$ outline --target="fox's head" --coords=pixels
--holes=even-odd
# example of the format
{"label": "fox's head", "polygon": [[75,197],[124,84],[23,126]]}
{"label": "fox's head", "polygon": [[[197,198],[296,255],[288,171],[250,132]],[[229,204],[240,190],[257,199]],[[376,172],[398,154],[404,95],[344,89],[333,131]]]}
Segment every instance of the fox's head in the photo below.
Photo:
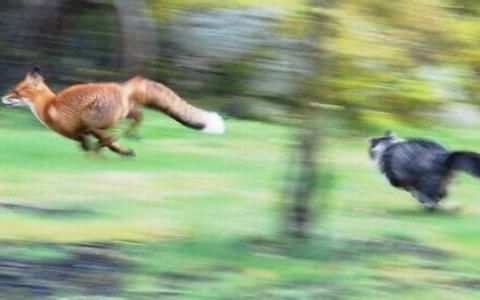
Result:
{"label": "fox's head", "polygon": [[376,160],[381,153],[390,145],[399,141],[399,140],[392,131],[388,130],[386,131],[385,131],[384,135],[379,137],[373,137],[368,140],[370,141],[369,154],[371,159]]}
{"label": "fox's head", "polygon": [[39,73],[38,68],[35,68],[32,72],[28,73],[25,78],[14,87],[9,94],[5,95],[2,99],[2,103],[8,106],[17,107],[31,106],[39,99],[41,95],[49,95],[49,93],[52,93],[48,87],[45,83],[43,77]]}

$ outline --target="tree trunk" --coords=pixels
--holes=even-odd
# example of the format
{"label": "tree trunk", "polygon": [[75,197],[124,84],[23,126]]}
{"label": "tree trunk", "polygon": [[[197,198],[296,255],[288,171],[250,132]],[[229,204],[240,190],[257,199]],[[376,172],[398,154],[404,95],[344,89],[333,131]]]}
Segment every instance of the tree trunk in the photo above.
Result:
{"label": "tree trunk", "polygon": [[293,184],[292,196],[293,204],[291,208],[289,219],[289,231],[293,236],[301,238],[307,237],[310,231],[309,225],[312,218],[311,211],[311,203],[317,187],[318,174],[317,153],[319,146],[319,130],[314,121],[307,119],[303,128],[298,137],[299,143],[296,150],[297,155],[294,159],[297,167],[294,173],[295,178]]}
{"label": "tree trunk", "polygon": [[319,8],[325,8],[334,4],[334,0],[311,0],[310,5],[310,12],[306,17],[308,21],[305,28],[306,34],[306,38],[310,46],[305,50],[310,58],[313,72],[307,78],[304,85],[297,98],[302,100],[297,104],[302,116],[304,124],[298,137],[298,146],[296,150],[293,184],[290,195],[292,202],[290,209],[288,221],[289,221],[288,230],[290,234],[296,237],[307,237],[310,232],[310,226],[312,219],[312,202],[317,188],[318,176],[318,168],[317,155],[320,144],[320,137],[316,112],[314,107],[309,104],[314,101],[318,94],[318,89],[328,86],[328,77],[332,75],[331,68],[330,58],[324,47],[321,47],[325,36],[332,33],[330,27],[332,20],[327,16],[323,14]]}

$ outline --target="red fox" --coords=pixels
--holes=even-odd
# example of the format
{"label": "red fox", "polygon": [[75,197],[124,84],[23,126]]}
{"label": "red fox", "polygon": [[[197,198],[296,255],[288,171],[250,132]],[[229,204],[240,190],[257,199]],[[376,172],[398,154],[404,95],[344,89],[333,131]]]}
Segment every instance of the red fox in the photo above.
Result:
{"label": "red fox", "polygon": [[[94,83],[80,84],[69,87],[56,94],[48,87],[36,68],[33,72],[27,74],[24,80],[18,83],[9,94],[5,95],[2,99],[3,105],[15,107],[27,106],[42,124],[66,137],[80,142],[82,149],[86,151],[95,150],[105,147],[121,155],[132,156],[135,151],[120,146],[106,130],[125,118],[133,119],[131,129],[137,128],[143,118],[140,108],[144,106],[162,111],[185,126],[213,134],[222,134],[225,130],[224,122],[221,116],[216,113],[203,110],[190,105],[169,88],[160,83],[138,76],[134,77],[124,83]],[[98,140],[97,146],[92,146],[88,139],[89,134],[93,136]]]}

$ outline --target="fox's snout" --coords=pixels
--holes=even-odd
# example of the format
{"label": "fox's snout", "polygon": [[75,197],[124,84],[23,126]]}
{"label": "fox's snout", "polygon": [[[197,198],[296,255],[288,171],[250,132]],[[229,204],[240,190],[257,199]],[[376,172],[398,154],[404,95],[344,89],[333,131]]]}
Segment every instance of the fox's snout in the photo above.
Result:
{"label": "fox's snout", "polygon": [[9,99],[10,95],[5,95],[7,96],[2,97],[2,99],[1,99],[3,104],[6,105],[11,105],[12,103],[13,102]]}
{"label": "fox's snout", "polygon": [[20,106],[24,106],[25,104],[23,100],[24,99],[20,99],[11,94],[2,97],[2,102],[4,105],[13,107]]}

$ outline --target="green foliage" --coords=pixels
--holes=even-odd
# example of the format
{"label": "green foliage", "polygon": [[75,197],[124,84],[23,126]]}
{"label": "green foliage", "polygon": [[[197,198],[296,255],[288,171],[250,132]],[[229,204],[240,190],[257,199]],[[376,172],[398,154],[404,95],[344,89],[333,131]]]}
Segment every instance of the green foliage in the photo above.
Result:
{"label": "green foliage", "polygon": [[[306,83],[306,88],[311,96],[300,100],[317,105],[328,104],[340,105],[350,112],[357,110],[370,109],[393,113],[403,118],[413,116],[418,112],[432,110],[448,100],[445,96],[438,92],[432,79],[419,75],[421,68],[431,66],[439,69],[452,68],[457,70],[455,75],[463,88],[463,95],[458,96],[476,104],[480,91],[476,83],[480,67],[480,51],[478,47],[479,25],[478,17],[474,17],[477,5],[472,2],[451,4],[452,1],[429,0],[411,1],[374,1],[370,0],[356,1],[345,0],[333,2],[335,5],[326,8],[313,6],[304,13],[303,19],[294,13],[284,29],[285,34],[302,35],[307,38],[312,38],[311,32],[317,33],[314,38],[318,44],[316,48],[318,60],[326,61],[328,65],[320,63],[316,70],[317,74],[312,81]],[[455,7],[468,9],[468,16],[457,14]],[[300,30],[289,30],[294,27]]]}
{"label": "green foliage", "polygon": [[153,13],[158,19],[163,20],[171,17],[173,12],[172,7],[176,10],[181,9],[201,9],[224,8],[259,7],[257,6],[274,7],[289,10],[295,10],[305,6],[305,0],[267,0],[259,2],[254,0],[233,0],[229,1],[209,0],[147,0],[147,2],[151,8]]}
{"label": "green foliage", "polygon": [[237,95],[237,96],[245,94],[248,88],[248,81],[253,72],[253,64],[249,64],[245,59],[236,59],[238,60],[225,61],[219,62],[212,66],[211,69],[213,74],[211,80],[207,83],[209,92],[215,95],[224,96]]}

